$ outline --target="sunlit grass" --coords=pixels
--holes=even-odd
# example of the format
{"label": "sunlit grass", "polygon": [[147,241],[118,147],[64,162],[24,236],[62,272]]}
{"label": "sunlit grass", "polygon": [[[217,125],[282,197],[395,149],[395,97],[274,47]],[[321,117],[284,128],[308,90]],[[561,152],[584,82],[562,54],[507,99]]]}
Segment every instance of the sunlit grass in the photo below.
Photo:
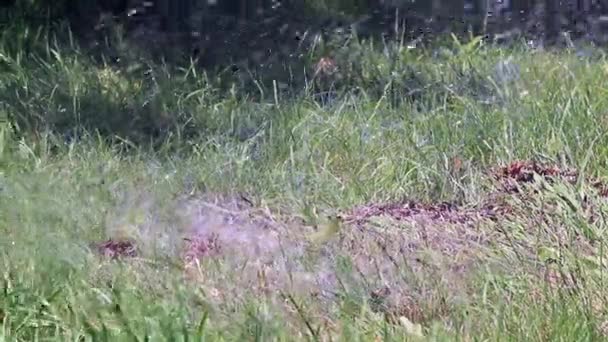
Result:
{"label": "sunlit grass", "polygon": [[[448,266],[459,261],[432,250],[420,254],[428,266],[415,270],[403,259],[386,268],[385,277],[361,277],[353,263],[359,253],[333,242],[300,253],[298,242],[315,223],[322,226],[326,216],[365,203],[411,199],[427,202],[452,201],[466,206],[482,202],[492,188],[488,169],[519,159],[533,159],[579,170],[591,178],[605,175],[608,149],[606,110],[607,62],[603,57],[581,58],[570,52],[546,52],[452,44],[443,50],[425,52],[394,48],[381,52],[355,43],[335,53],[341,73],[336,101],[324,107],[315,101],[310,89],[293,98],[273,93],[258,101],[244,99],[244,89],[222,90],[205,73],[193,67],[177,70],[151,63],[122,68],[96,64],[75,49],[45,42],[44,36],[4,36],[0,39],[0,99],[9,120],[0,126],[0,337],[6,340],[266,340],[401,340],[418,330],[398,318],[414,321],[427,338],[442,340],[598,340],[606,333],[604,278],[605,203],[584,184],[556,186],[531,197],[512,197],[514,217],[497,223],[483,222],[474,233],[489,240],[481,247],[470,250],[476,264],[463,278],[454,278]],[[292,250],[296,270],[254,274],[229,256],[184,270],[180,248],[187,230],[186,207],[208,194],[245,195],[269,222],[295,234]],[[133,238],[144,248],[141,259],[113,262],[101,259],[90,244],[110,238]],[[409,286],[402,296],[412,300],[395,320],[375,310],[369,293],[385,282],[394,288]],[[298,283],[305,288],[305,274],[329,274],[344,285],[331,300],[295,294]],[[342,226],[342,234],[366,247],[359,252],[376,258],[381,251],[351,226]],[[549,266],[554,258],[558,269],[577,280],[540,281],[538,271]],[[385,221],[378,224],[385,234],[409,229],[414,236],[422,228]],[[459,227],[439,226],[452,238]],[[587,203],[593,203],[595,220],[588,220]],[[296,281],[285,286],[276,283],[295,277]],[[272,290],[262,297],[266,285]]]}

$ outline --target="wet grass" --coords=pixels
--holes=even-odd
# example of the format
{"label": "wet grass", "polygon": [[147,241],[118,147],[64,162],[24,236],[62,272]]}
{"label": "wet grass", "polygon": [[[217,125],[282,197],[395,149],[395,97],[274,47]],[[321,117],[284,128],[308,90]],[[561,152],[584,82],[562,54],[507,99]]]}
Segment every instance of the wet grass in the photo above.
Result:
{"label": "wet grass", "polygon": [[[337,67],[353,71],[339,80],[360,87],[358,91],[340,91],[335,102],[321,106],[310,93],[295,97],[268,96],[268,100],[243,100],[236,95],[224,96],[207,77],[194,69],[172,70],[151,63],[140,72],[93,64],[77,51],[36,43],[38,38],[22,38],[32,53],[27,56],[19,40],[5,36],[0,43],[2,101],[8,120],[0,129],[0,338],[7,340],[404,340],[596,340],[604,338],[608,326],[605,285],[605,199],[591,181],[606,174],[608,61],[602,57],[579,57],[576,53],[450,45],[449,49],[425,52],[396,49],[383,53],[355,44],[360,60],[336,60]],[[518,160],[534,160],[579,171],[576,181],[528,181],[520,191],[505,191],[492,169]],[[138,256],[113,260],[100,256],[95,245],[109,239],[133,242]],[[399,215],[367,215],[364,223],[334,220],[362,206],[376,207],[388,202]],[[150,131],[170,131],[156,150],[133,143]],[[476,210],[488,202],[508,209],[498,217],[475,217]],[[437,212],[465,209],[468,220],[444,220]],[[90,129],[68,136],[68,126],[99,127],[99,135]],[[402,203],[415,203],[424,207],[411,216]],[[399,101],[401,87],[406,87],[413,101]],[[416,77],[393,73],[408,66]],[[111,144],[106,138],[109,131],[122,136]],[[46,133],[47,123],[60,131]]]}

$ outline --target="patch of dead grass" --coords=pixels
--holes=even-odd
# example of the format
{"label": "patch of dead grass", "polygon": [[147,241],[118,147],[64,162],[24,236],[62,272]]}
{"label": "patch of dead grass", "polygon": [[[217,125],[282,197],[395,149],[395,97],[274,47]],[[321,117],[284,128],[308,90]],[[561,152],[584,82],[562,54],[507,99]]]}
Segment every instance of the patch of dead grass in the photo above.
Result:
{"label": "patch of dead grass", "polygon": [[[355,295],[360,303],[396,323],[403,317],[417,324],[446,319],[469,297],[474,276],[496,256],[496,246],[527,254],[531,258],[536,258],[535,246],[529,241],[514,241],[504,233],[503,223],[513,221],[526,225],[551,225],[542,210],[532,211],[524,205],[519,207],[510,198],[523,203],[540,195],[537,189],[530,192],[522,191],[521,184],[533,184],[538,176],[553,181],[577,182],[578,173],[574,170],[565,170],[530,162],[517,162],[490,172],[496,189],[488,192],[482,204],[465,206],[451,203],[422,203],[411,200],[391,203],[373,203],[358,206],[339,215],[342,228],[335,238],[319,246],[312,246],[306,235],[313,229],[297,221],[276,217],[269,208],[259,208],[242,196],[205,195],[185,201],[183,214],[188,225],[181,255],[187,278],[204,286],[208,299],[216,304],[243,299],[246,293],[275,302],[280,307],[289,307],[279,294],[286,293],[311,300],[316,311],[330,315],[332,305],[344,298],[344,294]],[[530,270],[552,287],[569,287],[571,281],[554,268],[541,267],[535,271],[532,266]],[[100,247],[107,256],[123,255],[130,256],[137,246],[108,241]],[[594,181],[589,183],[605,197],[605,187],[602,182]],[[217,261],[222,267],[213,267]]]}

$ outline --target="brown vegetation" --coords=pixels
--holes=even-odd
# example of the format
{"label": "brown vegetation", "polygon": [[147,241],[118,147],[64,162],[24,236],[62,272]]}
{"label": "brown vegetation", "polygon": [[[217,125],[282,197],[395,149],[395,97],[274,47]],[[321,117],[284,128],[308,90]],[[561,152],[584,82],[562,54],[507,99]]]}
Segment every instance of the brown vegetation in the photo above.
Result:
{"label": "brown vegetation", "polygon": [[[265,296],[277,296],[282,293],[293,293],[299,296],[314,297],[321,303],[337,299],[341,292],[356,284],[365,289],[364,299],[371,309],[386,316],[390,321],[397,322],[404,317],[415,323],[428,322],[450,316],[461,297],[467,293],[468,278],[474,277],[482,260],[489,257],[493,245],[513,243],[500,228],[505,222],[516,219],[546,221],[545,212],[532,213],[512,209],[507,198],[515,196],[522,200],[530,200],[538,190],[523,193],[519,186],[534,183],[536,179],[574,183],[579,176],[578,172],[533,162],[518,162],[492,169],[490,175],[495,188],[481,205],[458,205],[451,203],[422,203],[410,200],[392,203],[360,205],[340,215],[343,227],[334,238],[320,245],[313,244],[304,237],[314,229],[294,220],[286,220],[273,217],[269,210],[252,207],[250,201],[225,196],[196,200],[190,203],[190,235],[186,237],[182,255],[187,278],[204,284],[216,300],[236,295],[237,287]],[[551,286],[572,288],[575,275],[547,264],[530,271]],[[136,247],[129,242],[106,241],[99,246],[100,253],[111,257],[136,255]],[[214,278],[209,268],[213,259],[221,260],[230,269],[238,270],[228,287],[224,280]],[[580,240],[580,251],[592,255],[594,248],[592,242]],[[350,273],[346,274],[337,266],[345,255],[350,261]],[[535,255],[534,246],[522,243],[520,253]],[[433,283],[433,292],[421,284]],[[596,181],[594,186],[603,190],[602,182]],[[563,234],[558,226],[553,234]]]}

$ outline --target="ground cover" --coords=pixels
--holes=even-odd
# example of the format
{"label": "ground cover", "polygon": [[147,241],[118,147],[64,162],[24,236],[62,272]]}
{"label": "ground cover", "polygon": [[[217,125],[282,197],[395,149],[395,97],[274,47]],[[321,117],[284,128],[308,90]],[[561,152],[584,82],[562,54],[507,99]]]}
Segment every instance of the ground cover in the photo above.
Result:
{"label": "ground cover", "polygon": [[[234,87],[231,93],[193,67],[180,70],[152,63],[131,70],[94,63],[75,49],[42,44],[34,36],[20,41],[4,37],[0,45],[3,110],[12,120],[2,127],[0,151],[0,249],[1,253],[0,336],[8,340],[190,340],[194,339],[255,340],[593,340],[604,339],[608,323],[605,286],[606,130],[607,62],[601,52],[551,51],[450,43],[439,49],[420,51],[396,44],[380,50],[355,41],[332,55],[332,71],[316,84],[318,88],[294,96],[263,87],[251,98]],[[151,148],[142,143],[151,133],[160,140]],[[15,44],[34,50],[27,57]],[[76,122],[86,129],[67,130]],[[330,95],[319,101],[318,90]]]}

